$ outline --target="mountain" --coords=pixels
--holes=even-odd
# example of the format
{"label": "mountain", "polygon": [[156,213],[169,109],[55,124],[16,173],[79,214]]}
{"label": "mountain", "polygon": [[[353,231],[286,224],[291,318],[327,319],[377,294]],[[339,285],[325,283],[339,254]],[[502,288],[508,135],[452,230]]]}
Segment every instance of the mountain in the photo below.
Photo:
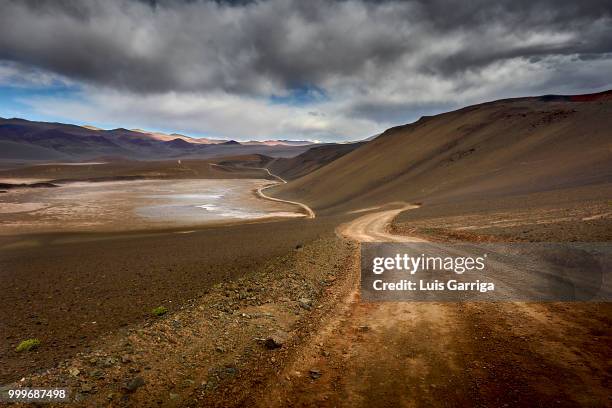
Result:
{"label": "mountain", "polygon": [[190,143],[201,144],[217,144],[225,142],[227,140],[219,139],[201,138],[197,138],[176,133],[168,134],[160,132],[152,132],[140,129],[131,129],[131,131],[136,132],[147,135],[151,138],[158,140],[165,141],[169,141],[177,139],[181,139],[185,141]]}
{"label": "mountain", "polygon": [[389,129],[370,142],[310,173],[272,191],[275,196],[302,201],[316,209],[320,213],[336,213],[396,201],[433,203],[438,202],[457,202],[468,199],[498,197],[540,191],[577,188],[583,186],[609,185],[612,181],[612,90],[598,94],[565,96],[549,96],[509,99],[481,104],[434,116],[422,118],[414,123]]}
{"label": "mountain", "polygon": [[208,158],[237,155],[262,154],[272,157],[293,157],[305,151],[313,144],[306,145],[281,143],[271,145],[267,144],[244,145],[232,140],[200,139],[178,134],[169,135],[157,132],[147,132],[139,129],[131,130],[122,128],[105,130],[89,126],[79,126],[68,124],[30,121],[22,119],[0,119],[0,161],[22,162],[79,161],[95,159],[101,157],[113,157],[121,159],[153,160],[175,158]]}
{"label": "mountain", "polygon": [[268,140],[264,141],[252,141],[244,142],[241,144],[250,145],[262,145],[275,146],[279,145],[294,146],[307,146],[315,144],[311,141],[307,141],[299,140],[295,141],[289,140]]}
{"label": "mountain", "polygon": [[371,141],[375,139],[382,134],[379,134],[381,133],[377,134],[376,134],[362,140],[360,141],[363,142],[367,142]]}
{"label": "mountain", "polygon": [[310,148],[305,152],[297,156],[290,158],[279,158],[271,162],[268,168],[275,174],[279,175],[287,180],[296,179],[314,171],[335,160],[351,152],[365,143],[357,142],[356,143],[338,144],[327,144]]}
{"label": "mountain", "polygon": [[183,149],[191,150],[196,149],[199,147],[192,143],[188,142],[183,139],[179,138],[164,142],[165,146],[170,146],[177,149]]}

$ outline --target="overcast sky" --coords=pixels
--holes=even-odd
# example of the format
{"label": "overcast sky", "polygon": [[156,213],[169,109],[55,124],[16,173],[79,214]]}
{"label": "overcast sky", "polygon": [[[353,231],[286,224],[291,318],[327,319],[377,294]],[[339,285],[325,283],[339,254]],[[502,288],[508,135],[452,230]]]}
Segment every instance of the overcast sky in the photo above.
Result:
{"label": "overcast sky", "polygon": [[140,128],[244,140],[277,138],[334,141],[363,139],[394,125],[412,122],[420,117],[479,102],[513,96],[594,92],[612,88],[612,2],[580,0],[445,1],[299,0],[225,1],[50,0],[0,0],[0,115],[112,127]]}

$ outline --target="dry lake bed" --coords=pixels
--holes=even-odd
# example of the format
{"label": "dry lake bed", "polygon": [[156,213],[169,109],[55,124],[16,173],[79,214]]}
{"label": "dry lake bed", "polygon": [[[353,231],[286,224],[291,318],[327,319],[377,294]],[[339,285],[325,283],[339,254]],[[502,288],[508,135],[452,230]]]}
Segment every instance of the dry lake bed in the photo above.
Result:
{"label": "dry lake bed", "polygon": [[252,220],[274,217],[300,217],[299,209],[293,205],[261,199],[253,193],[256,189],[271,182],[265,180],[245,179],[194,179],[182,180],[144,180],[97,182],[77,182],[61,184],[56,188],[14,189],[0,195],[0,235],[54,231],[113,231],[155,228],[182,227]]}

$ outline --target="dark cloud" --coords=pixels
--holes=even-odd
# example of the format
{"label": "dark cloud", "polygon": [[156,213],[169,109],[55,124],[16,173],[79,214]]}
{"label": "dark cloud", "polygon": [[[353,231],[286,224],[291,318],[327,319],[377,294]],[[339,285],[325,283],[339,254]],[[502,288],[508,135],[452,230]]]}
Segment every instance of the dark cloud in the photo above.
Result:
{"label": "dark cloud", "polygon": [[0,17],[0,59],[32,65],[93,84],[139,92],[224,90],[232,93],[265,95],[311,85],[323,88],[331,81],[356,80],[367,74],[385,76],[390,70],[405,69],[445,78],[469,70],[477,70],[494,62],[515,58],[538,58],[554,55],[578,54],[581,59],[597,58],[598,54],[612,52],[611,6],[609,1],[442,1],[326,1],[320,0],[216,1],[40,0],[3,1]]}
{"label": "dark cloud", "polygon": [[423,104],[407,102],[403,103],[387,103],[385,102],[373,103],[365,101],[352,105],[346,113],[347,116],[355,118],[366,118],[378,123],[407,123],[418,119],[423,116],[427,116],[433,112],[449,111],[456,107],[456,104],[444,103]]}
{"label": "dark cloud", "polygon": [[235,138],[311,137],[323,140],[359,139],[423,116],[486,100],[525,95],[590,92],[612,87],[612,6],[610,1],[530,0],[495,1],[483,0],[258,0],[0,0],[0,82],[36,87],[62,83],[80,91],[76,100],[60,95],[44,95],[26,100],[35,111],[56,117],[137,127],[171,128],[181,131]]}

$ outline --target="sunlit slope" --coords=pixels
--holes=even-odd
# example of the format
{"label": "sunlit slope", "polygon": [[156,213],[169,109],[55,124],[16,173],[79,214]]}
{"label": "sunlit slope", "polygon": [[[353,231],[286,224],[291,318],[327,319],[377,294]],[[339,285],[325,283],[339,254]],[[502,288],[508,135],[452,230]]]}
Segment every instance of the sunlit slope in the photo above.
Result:
{"label": "sunlit slope", "polygon": [[322,213],[343,211],[396,201],[430,202],[481,198],[612,182],[612,102],[609,92],[601,94],[575,97],[553,96],[504,100],[464,108],[456,111],[422,119],[415,123],[390,129],[376,139],[331,163],[307,175],[278,188],[274,194],[287,199],[299,199]]}

